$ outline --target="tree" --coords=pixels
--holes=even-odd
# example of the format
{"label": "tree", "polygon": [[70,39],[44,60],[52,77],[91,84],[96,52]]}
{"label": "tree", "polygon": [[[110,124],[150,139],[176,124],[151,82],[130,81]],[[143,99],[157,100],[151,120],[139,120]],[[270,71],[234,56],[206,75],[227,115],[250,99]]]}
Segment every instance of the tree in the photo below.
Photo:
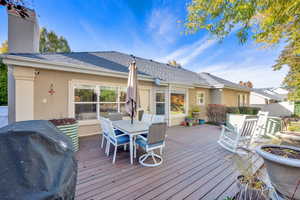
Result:
{"label": "tree", "polygon": [[67,41],[64,37],[60,36],[58,36],[52,31],[48,32],[46,28],[42,28],[40,32],[40,45],[39,50],[41,53],[50,52],[69,52],[71,51]]}
{"label": "tree", "polygon": [[28,11],[26,7],[25,6],[25,2],[24,4],[23,0],[0,0],[0,6],[4,6],[5,7],[9,10],[12,10],[13,9],[23,18],[29,17]]}
{"label": "tree", "polygon": [[3,54],[8,52],[8,42],[6,39],[2,44],[0,48],[0,54]]}
{"label": "tree", "polygon": [[288,65],[290,70],[284,82],[290,89],[291,96],[297,97],[300,92],[299,82],[290,81],[295,77],[299,77],[300,63],[299,59],[300,53],[300,0],[220,0],[216,1],[206,0],[193,0],[188,6],[188,15],[185,25],[188,33],[194,33],[201,29],[206,29],[213,35],[223,40],[229,33],[235,31],[239,40],[243,45],[250,37],[258,43],[266,47],[268,47],[284,43],[285,47],[277,61],[277,65],[273,66],[275,70],[280,69],[285,65]]}
{"label": "tree", "polygon": [[[41,53],[54,52],[70,52],[70,48],[66,39],[62,37],[59,37],[52,31],[49,32],[44,28],[41,29],[40,40],[40,51]],[[0,105],[7,105],[7,67],[0,59]],[[0,54],[7,53],[8,51],[8,42],[4,41],[1,46],[0,49]]]}
{"label": "tree", "polygon": [[[7,105],[7,68],[5,64],[0,60],[0,106],[3,105]],[[1,46],[0,49],[0,54],[7,53],[8,51],[8,42],[6,41],[4,41]]]}

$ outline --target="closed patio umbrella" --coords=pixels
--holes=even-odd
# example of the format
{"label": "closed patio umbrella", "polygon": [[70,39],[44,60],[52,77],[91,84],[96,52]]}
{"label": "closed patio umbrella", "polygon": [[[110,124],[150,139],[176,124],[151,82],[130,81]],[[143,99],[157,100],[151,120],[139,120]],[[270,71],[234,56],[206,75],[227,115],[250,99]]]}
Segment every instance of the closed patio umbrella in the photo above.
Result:
{"label": "closed patio umbrella", "polygon": [[129,114],[131,118],[131,124],[133,124],[133,119],[136,115],[137,113],[137,109],[139,106],[139,99],[138,86],[137,69],[135,60],[130,63],[129,68],[128,83],[127,87],[126,106],[125,104],[126,110]]}

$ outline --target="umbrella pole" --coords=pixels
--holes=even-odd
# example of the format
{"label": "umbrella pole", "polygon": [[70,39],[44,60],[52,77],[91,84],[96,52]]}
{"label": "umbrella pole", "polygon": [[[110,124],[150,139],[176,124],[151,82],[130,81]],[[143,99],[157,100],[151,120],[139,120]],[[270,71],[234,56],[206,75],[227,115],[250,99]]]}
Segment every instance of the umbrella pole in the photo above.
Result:
{"label": "umbrella pole", "polygon": [[133,112],[134,114],[133,107],[134,107],[133,104],[133,100],[131,98],[131,104],[132,108],[131,113],[131,124],[133,124]]}

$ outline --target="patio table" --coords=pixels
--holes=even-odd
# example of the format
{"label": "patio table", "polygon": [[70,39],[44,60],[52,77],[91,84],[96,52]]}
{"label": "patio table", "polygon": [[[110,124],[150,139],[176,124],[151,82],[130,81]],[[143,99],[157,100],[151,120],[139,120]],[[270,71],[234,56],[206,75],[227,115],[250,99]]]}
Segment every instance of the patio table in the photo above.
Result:
{"label": "patio table", "polygon": [[133,164],[133,154],[134,142],[134,138],[135,136],[148,133],[150,124],[148,123],[143,122],[135,120],[134,119],[133,124],[131,124],[131,120],[119,120],[117,121],[113,121],[112,123],[114,128],[119,130],[123,132],[129,136],[130,142],[130,163]]}

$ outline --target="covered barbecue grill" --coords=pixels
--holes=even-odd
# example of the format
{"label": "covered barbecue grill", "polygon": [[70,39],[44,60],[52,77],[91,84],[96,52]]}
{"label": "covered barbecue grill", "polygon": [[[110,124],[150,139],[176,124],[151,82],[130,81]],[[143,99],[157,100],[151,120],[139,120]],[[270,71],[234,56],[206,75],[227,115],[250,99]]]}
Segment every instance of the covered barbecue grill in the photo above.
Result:
{"label": "covered barbecue grill", "polygon": [[0,129],[0,200],[39,200],[74,199],[77,173],[77,164],[70,139],[59,131],[53,124],[48,121],[38,120],[18,122],[7,126]]}

